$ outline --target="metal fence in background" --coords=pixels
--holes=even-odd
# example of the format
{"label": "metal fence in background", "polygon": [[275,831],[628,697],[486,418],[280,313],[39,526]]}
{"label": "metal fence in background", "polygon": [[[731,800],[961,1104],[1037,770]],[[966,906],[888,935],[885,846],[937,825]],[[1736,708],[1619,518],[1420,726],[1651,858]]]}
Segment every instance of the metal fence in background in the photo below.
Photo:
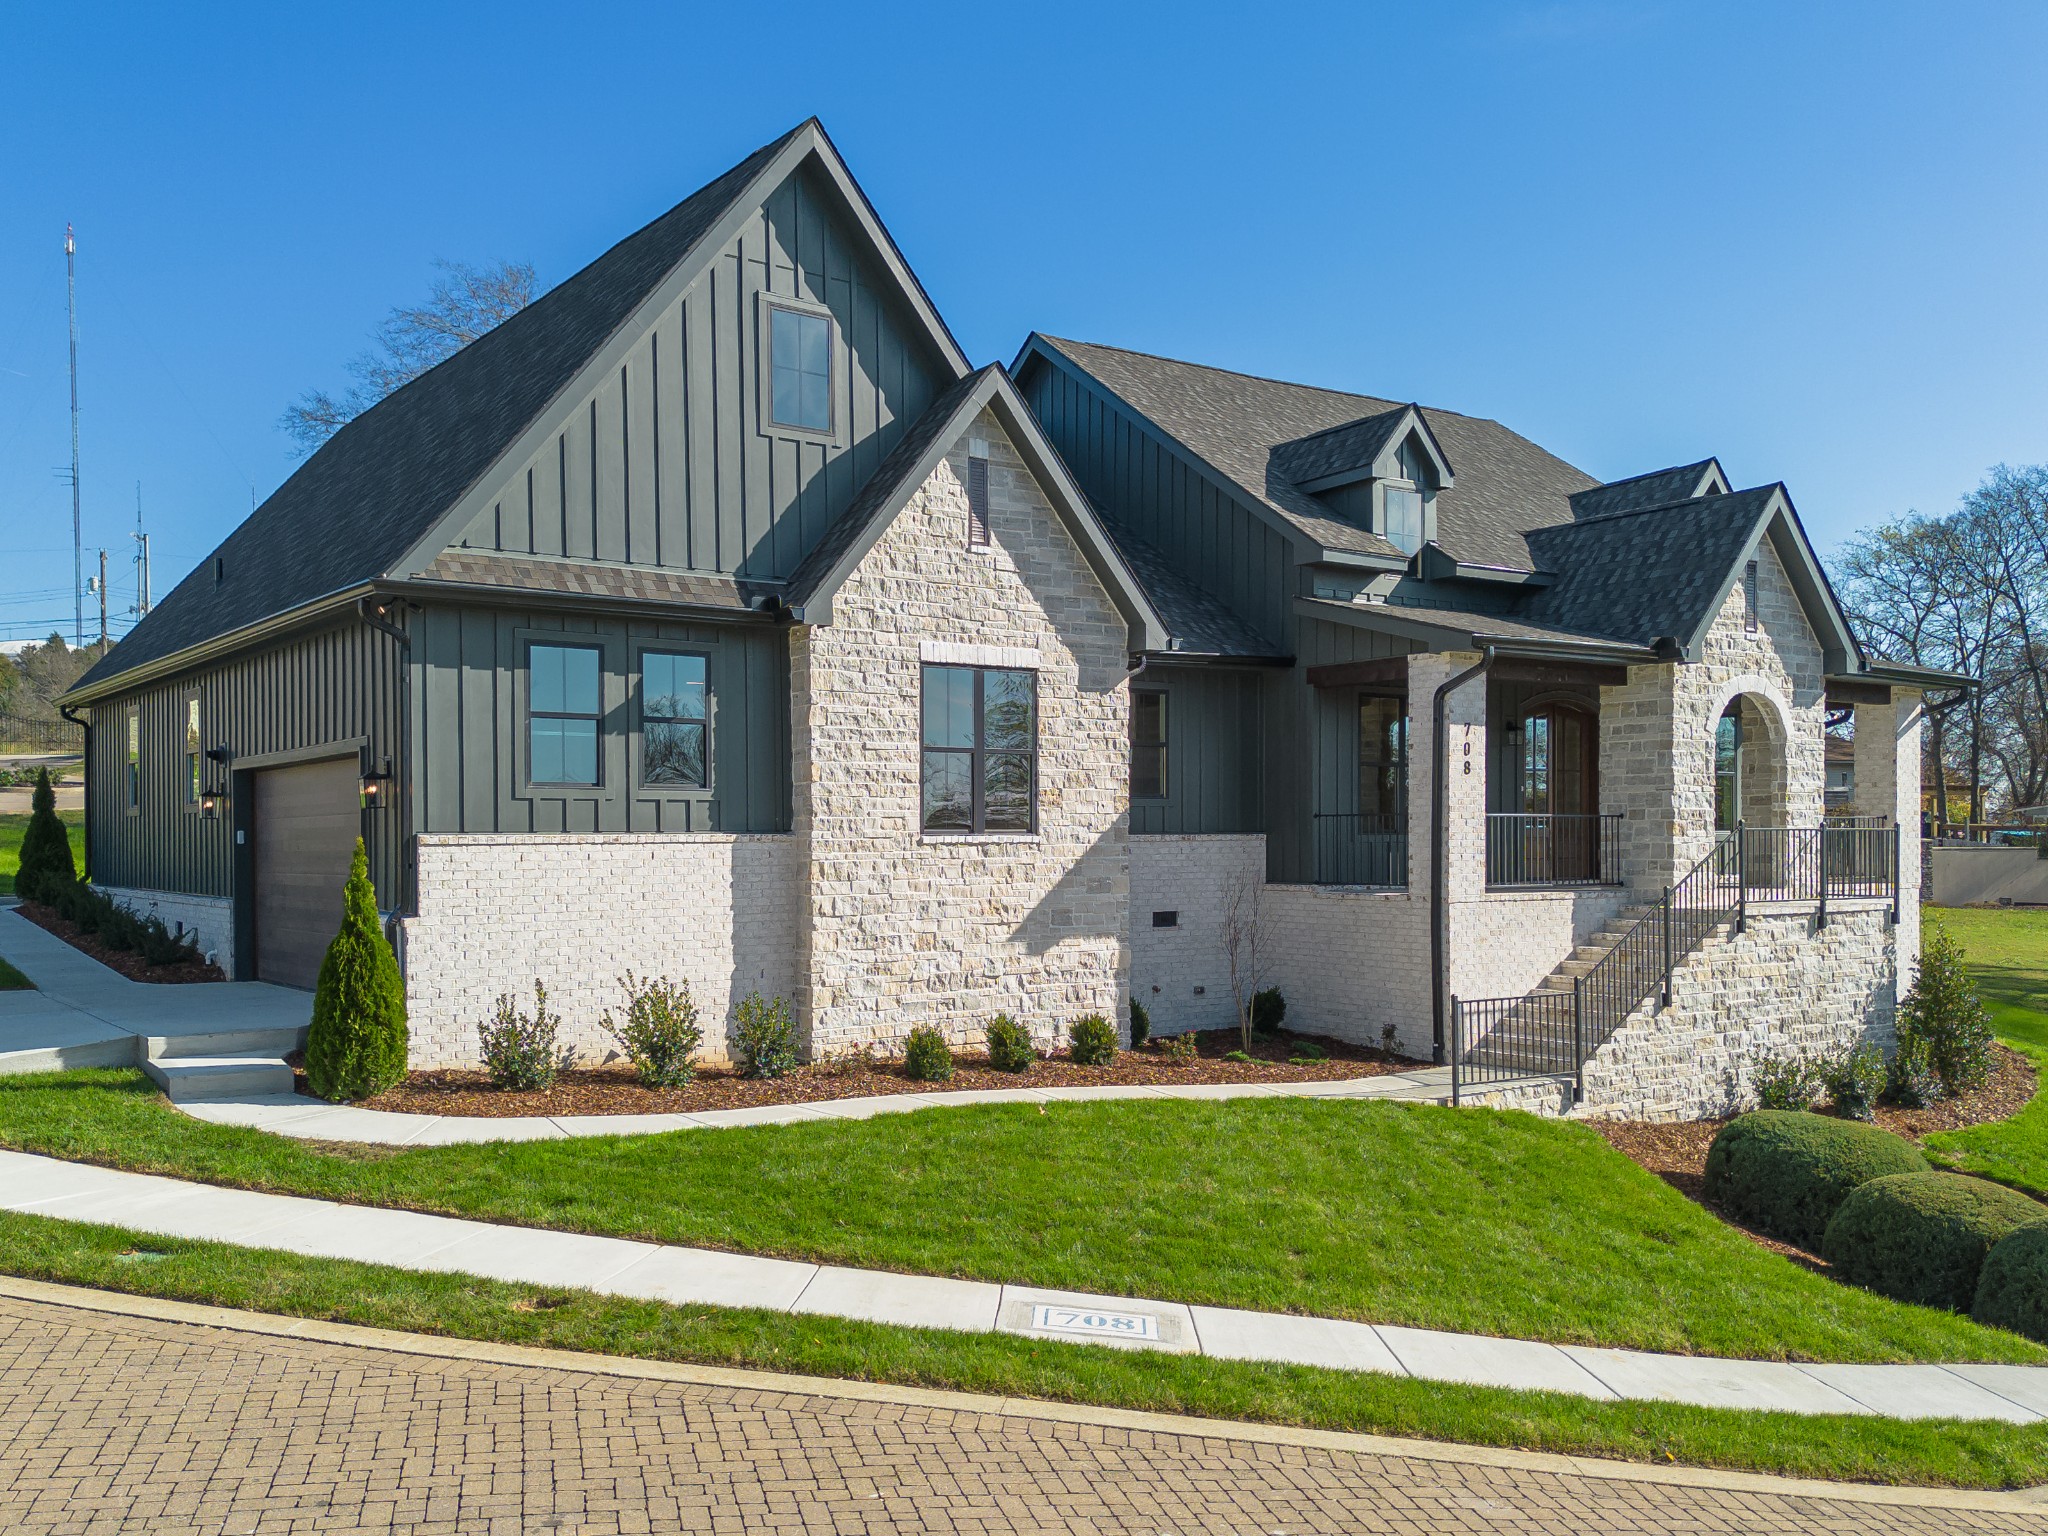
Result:
{"label": "metal fence in background", "polygon": [[83,749],[83,730],[66,721],[22,718],[0,715],[0,755],[37,755],[80,754]]}

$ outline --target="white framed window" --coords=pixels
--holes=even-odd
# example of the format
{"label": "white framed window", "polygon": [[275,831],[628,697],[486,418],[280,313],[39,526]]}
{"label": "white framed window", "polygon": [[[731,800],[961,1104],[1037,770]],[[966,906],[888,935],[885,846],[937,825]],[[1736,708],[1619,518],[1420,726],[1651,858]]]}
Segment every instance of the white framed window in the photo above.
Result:
{"label": "white framed window", "polygon": [[835,434],[836,418],[833,378],[834,322],[830,312],[770,301],[766,304],[767,336],[768,415],[773,426],[823,436]]}

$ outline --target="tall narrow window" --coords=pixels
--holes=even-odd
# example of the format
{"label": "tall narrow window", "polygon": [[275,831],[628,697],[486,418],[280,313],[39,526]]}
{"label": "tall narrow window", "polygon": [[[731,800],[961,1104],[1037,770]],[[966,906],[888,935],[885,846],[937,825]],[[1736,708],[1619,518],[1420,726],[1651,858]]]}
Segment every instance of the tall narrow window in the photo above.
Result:
{"label": "tall narrow window", "polygon": [[1742,750],[1743,746],[1740,705],[1737,701],[1729,705],[1717,723],[1715,738],[1715,824],[1718,831],[1734,831],[1741,814],[1740,798]]}
{"label": "tall narrow window", "polygon": [[201,743],[200,701],[197,695],[186,697],[185,704],[184,754],[184,792],[187,805],[196,807],[200,802],[202,790],[203,757]]}
{"label": "tall narrow window", "polygon": [[534,644],[529,647],[529,777],[534,784],[593,786],[599,784],[599,739],[601,719],[601,651],[595,647]]}
{"label": "tall narrow window", "polygon": [[967,489],[968,497],[968,543],[970,547],[985,548],[991,544],[989,509],[989,462],[986,455],[969,452]]}
{"label": "tall narrow window", "polygon": [[832,322],[829,316],[770,305],[770,351],[771,413],[774,424],[827,434],[834,428],[830,362],[831,356]]}
{"label": "tall narrow window", "polygon": [[1404,553],[1412,554],[1420,548],[1422,541],[1422,495],[1419,490],[1386,485],[1382,491],[1384,502],[1384,536]]}
{"label": "tall narrow window", "polygon": [[1758,630],[1758,594],[1759,562],[1751,561],[1746,564],[1743,581],[1745,630],[1753,633]]}
{"label": "tall narrow window", "polygon": [[927,833],[1031,832],[1035,826],[1036,722],[1036,674],[1030,671],[926,665],[923,670],[923,718],[922,826]]}
{"label": "tall narrow window", "polygon": [[1367,695],[1359,703],[1359,807],[1365,832],[1401,830],[1397,824],[1405,814],[1408,723],[1404,698]]}
{"label": "tall narrow window", "polygon": [[124,779],[127,809],[132,812],[140,809],[140,733],[139,710],[131,705],[126,714],[126,751]]}
{"label": "tall narrow window", "polygon": [[1168,794],[1167,733],[1168,729],[1167,694],[1162,690],[1137,690],[1132,696],[1132,763],[1131,794],[1134,799],[1163,799]]}
{"label": "tall narrow window", "polygon": [[649,787],[700,788],[708,786],[708,757],[707,662],[703,655],[647,651],[641,656],[641,781]]}

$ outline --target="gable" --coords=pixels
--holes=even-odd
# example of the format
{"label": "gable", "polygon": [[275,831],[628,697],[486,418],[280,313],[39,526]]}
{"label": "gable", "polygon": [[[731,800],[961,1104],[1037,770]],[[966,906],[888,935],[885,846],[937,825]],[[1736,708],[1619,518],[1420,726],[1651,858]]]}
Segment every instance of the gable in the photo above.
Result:
{"label": "gable", "polygon": [[[951,376],[899,291],[828,184],[810,167],[800,167],[753,209],[689,287],[644,324],[623,357],[595,386],[561,405],[553,432],[484,494],[485,507],[453,543],[459,549],[724,573],[757,582],[781,581],[791,574]],[[777,427],[768,408],[766,366],[771,299],[830,316],[833,432],[826,434]]]}

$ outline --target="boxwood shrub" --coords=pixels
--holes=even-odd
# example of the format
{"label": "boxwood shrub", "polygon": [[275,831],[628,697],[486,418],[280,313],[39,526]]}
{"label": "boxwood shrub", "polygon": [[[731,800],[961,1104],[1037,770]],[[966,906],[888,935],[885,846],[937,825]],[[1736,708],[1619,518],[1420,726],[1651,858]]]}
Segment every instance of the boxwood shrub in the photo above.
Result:
{"label": "boxwood shrub", "polygon": [[1087,1066],[1106,1066],[1114,1061],[1119,1046],[1115,1027],[1100,1014],[1089,1014],[1073,1021],[1069,1030],[1069,1057],[1075,1064]]}
{"label": "boxwood shrub", "polygon": [[1738,1220],[1783,1241],[1816,1251],[1832,1217],[1855,1188],[1881,1176],[1925,1171],[1929,1165],[1918,1149],[1901,1137],[1873,1126],[1800,1111],[1760,1110],[1731,1120],[1715,1137],[1705,1164],[1704,1193]]}
{"label": "boxwood shrub", "polygon": [[2048,1221],[2048,1207],[2006,1187],[1946,1171],[1890,1175],[1870,1181],[1851,1193],[1826,1229],[1821,1252],[1840,1278],[1904,1302],[1961,1310],[1970,1309],[1977,1295],[1982,1268],[1990,1250],[2011,1233]]}
{"label": "boxwood shrub", "polygon": [[1971,1313],[1976,1322],[2013,1331],[2048,1344],[2048,1223],[2035,1223],[2009,1233],[1992,1247],[1983,1264]]}
{"label": "boxwood shrub", "polygon": [[944,1081],[952,1076],[953,1060],[949,1045],[940,1031],[928,1024],[912,1028],[908,1036],[904,1053],[905,1074],[914,1081]]}

